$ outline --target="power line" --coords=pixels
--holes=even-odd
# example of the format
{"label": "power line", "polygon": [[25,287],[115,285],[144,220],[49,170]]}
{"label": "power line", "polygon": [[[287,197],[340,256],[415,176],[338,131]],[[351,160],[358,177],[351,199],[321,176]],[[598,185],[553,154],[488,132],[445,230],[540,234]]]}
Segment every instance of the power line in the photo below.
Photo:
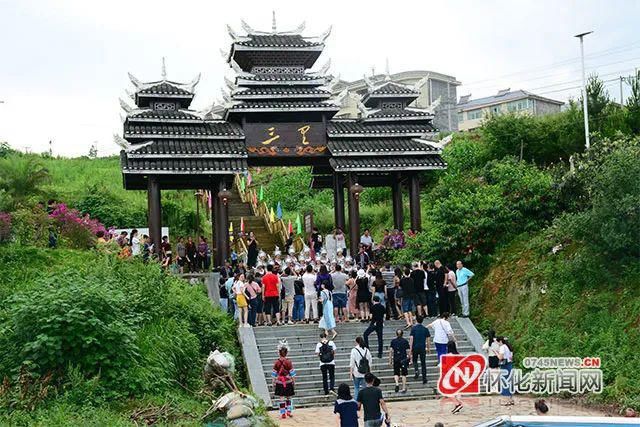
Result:
{"label": "power line", "polygon": [[[541,71],[545,71],[549,69],[557,68],[559,66],[566,65],[571,63],[580,61],[580,57],[576,57],[543,66],[534,67],[529,69],[506,74],[499,76],[470,82],[466,85],[471,85],[500,79],[516,75],[524,74],[528,74]],[[589,55],[585,55],[585,59],[592,59],[605,56],[613,55],[636,49],[640,47],[628,48],[632,46],[640,45],[640,40],[632,43],[600,51],[595,52]]]}
{"label": "power line", "polygon": [[[592,72],[600,68],[606,67],[623,63],[640,60],[640,56],[635,58],[632,58],[613,62],[604,64],[599,64],[588,68],[587,71]],[[551,78],[560,75],[560,73],[555,73],[526,79],[517,81],[524,82],[544,79],[547,78]],[[494,88],[497,86],[495,84],[486,86],[476,87],[463,84],[462,87],[465,87],[467,89],[481,90],[485,89]],[[571,69],[570,72],[573,73],[577,72],[580,69]]]}

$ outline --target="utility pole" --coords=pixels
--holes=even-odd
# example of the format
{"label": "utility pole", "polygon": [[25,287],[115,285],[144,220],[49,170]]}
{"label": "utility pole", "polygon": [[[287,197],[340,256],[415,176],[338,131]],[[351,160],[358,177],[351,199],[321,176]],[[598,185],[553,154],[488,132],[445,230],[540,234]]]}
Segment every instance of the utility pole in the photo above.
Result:
{"label": "utility pole", "polygon": [[585,69],[584,54],[584,45],[583,38],[587,35],[593,33],[593,31],[583,33],[573,36],[580,39],[581,58],[582,68],[582,75],[583,97],[583,111],[584,119],[585,141],[585,149],[589,150],[590,146],[589,127],[588,111],[588,107],[586,85]]}
{"label": "utility pole", "polygon": [[620,76],[619,84],[620,94],[620,105],[622,106],[624,105],[623,92],[623,85],[624,77],[622,76]]}

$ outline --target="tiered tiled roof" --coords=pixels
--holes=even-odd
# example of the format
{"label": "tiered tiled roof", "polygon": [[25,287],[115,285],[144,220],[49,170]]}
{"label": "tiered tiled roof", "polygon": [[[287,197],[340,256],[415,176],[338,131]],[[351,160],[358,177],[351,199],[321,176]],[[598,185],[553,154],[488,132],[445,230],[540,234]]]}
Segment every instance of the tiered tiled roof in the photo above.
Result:
{"label": "tiered tiled roof", "polygon": [[121,152],[121,164],[126,188],[140,188],[142,184],[141,177],[147,174],[175,174],[179,175],[194,174],[202,175],[241,172],[247,169],[246,159],[247,155],[243,140],[244,135],[239,125],[218,119],[204,119],[210,115],[187,109],[194,95],[194,87],[197,83],[197,79],[187,85],[166,80],[163,69],[163,81],[148,83],[143,83],[134,77],[130,76],[136,90],[132,97],[139,109],[133,109],[122,101],[123,108],[128,112],[123,127],[123,136],[126,141]]}
{"label": "tiered tiled roof", "polygon": [[320,71],[314,72],[309,71],[324,48],[324,40],[328,34],[321,37],[307,37],[302,35],[303,25],[292,31],[278,32],[274,22],[271,32],[256,31],[243,22],[242,27],[247,35],[238,35],[229,28],[233,42],[228,59],[230,66],[237,72],[234,83],[229,83],[231,91],[225,117],[234,121],[239,121],[248,114],[262,113],[275,114],[284,121],[293,120],[296,113],[317,113],[313,119],[320,122],[323,116],[331,117],[341,108],[329,100],[331,92],[326,86],[331,80],[326,74],[328,66],[323,67]]}
{"label": "tiered tiled roof", "polygon": [[[330,122],[327,129],[329,140],[328,147],[331,154],[330,165],[334,172],[357,172],[359,176],[364,173],[371,174],[380,177],[395,172],[428,170],[445,168],[446,164],[442,158],[440,145],[430,140],[430,134],[436,131],[432,124],[433,115],[431,111],[407,107],[420,94],[413,88],[387,80],[378,86],[369,85],[369,91],[363,98],[359,108],[362,114],[360,119],[342,120],[338,119]],[[325,178],[329,175],[324,171],[317,170],[313,185],[320,186],[330,182]]]}

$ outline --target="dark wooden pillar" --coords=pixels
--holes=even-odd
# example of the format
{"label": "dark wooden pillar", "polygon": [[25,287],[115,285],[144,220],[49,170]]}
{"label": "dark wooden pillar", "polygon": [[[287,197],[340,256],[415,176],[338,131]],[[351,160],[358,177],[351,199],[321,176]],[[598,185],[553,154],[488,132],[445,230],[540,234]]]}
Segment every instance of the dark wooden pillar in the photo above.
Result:
{"label": "dark wooden pillar", "polygon": [[403,208],[402,199],[402,195],[401,174],[392,174],[392,204],[393,208],[394,228],[402,231],[404,223]]}
{"label": "dark wooden pillar", "polygon": [[336,173],[333,178],[334,194],[334,207],[335,227],[345,231],[345,217],[344,194],[344,180],[342,176]]}
{"label": "dark wooden pillar", "polygon": [[216,231],[216,249],[215,266],[218,267],[223,266],[229,255],[229,236],[228,205],[224,203],[218,196],[218,193],[223,190],[228,190],[227,186],[229,183],[223,178],[218,183],[217,190],[212,194],[214,206],[214,212],[216,217],[213,221],[218,225],[215,227]]}
{"label": "dark wooden pillar", "polygon": [[159,253],[162,234],[161,227],[162,227],[161,206],[161,191],[157,176],[150,175],[148,178],[148,220],[149,236],[153,242],[154,253]]}
{"label": "dark wooden pillar", "polygon": [[416,172],[410,176],[409,181],[409,193],[410,205],[411,227],[413,229],[416,231],[421,231],[421,221],[420,198],[420,189],[419,176]]}
{"label": "dark wooden pillar", "polygon": [[209,245],[213,250],[215,247],[215,254],[212,262],[215,266],[219,266],[220,242],[219,240],[220,232],[219,228],[220,224],[220,201],[217,196],[219,184],[217,180],[214,180],[210,188],[212,200],[211,201],[211,213],[212,231],[211,240]]}
{"label": "dark wooden pillar", "polygon": [[347,181],[348,200],[349,218],[350,254],[353,258],[358,252],[359,243],[360,237],[360,226],[359,203],[359,199],[351,190],[352,186],[358,181],[355,175],[350,173],[348,176]]}

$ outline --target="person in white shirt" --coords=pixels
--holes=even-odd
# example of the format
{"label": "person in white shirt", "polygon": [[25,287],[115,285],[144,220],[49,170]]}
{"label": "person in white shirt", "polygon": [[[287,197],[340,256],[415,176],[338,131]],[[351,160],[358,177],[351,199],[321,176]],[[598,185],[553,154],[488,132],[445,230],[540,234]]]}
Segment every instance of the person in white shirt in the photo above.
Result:
{"label": "person in white shirt", "polygon": [[[354,387],[354,400],[357,401],[358,393],[365,383],[364,380],[366,373],[370,372],[370,368],[372,364],[372,356],[370,351],[365,345],[364,339],[360,336],[356,338],[356,346],[351,350],[349,367],[350,369],[350,377],[353,381]],[[366,359],[366,363],[362,363],[362,359]],[[360,372],[366,370],[367,372]]]}
{"label": "person in white shirt", "polygon": [[318,299],[317,290],[315,286],[316,278],[316,274],[313,273],[313,265],[307,265],[306,270],[302,277],[304,288],[305,310],[305,320],[308,324],[311,313],[313,313],[313,320],[317,322],[318,320]]}
{"label": "person in white shirt", "polygon": [[426,326],[429,328],[433,328],[434,332],[433,337],[433,341],[436,347],[438,361],[438,365],[440,364],[442,355],[447,354],[447,345],[450,340],[455,340],[455,338],[452,327],[448,321],[449,313],[442,313],[438,319]]}
{"label": "person in white shirt", "polygon": [[370,253],[373,247],[373,239],[370,233],[369,229],[365,229],[363,234],[360,239],[360,244],[364,247],[366,252]]}
{"label": "person in white shirt", "polygon": [[320,333],[320,341],[316,344],[315,353],[320,358],[320,369],[322,374],[324,394],[335,393],[334,389],[335,383],[335,355],[337,348],[334,342],[328,339],[326,332]]}
{"label": "person in white shirt", "polygon": [[131,244],[132,256],[136,256],[140,255],[141,251],[141,245],[140,240],[138,236],[138,230],[134,228],[131,232]]}
{"label": "person in white shirt", "polygon": [[343,229],[337,228],[334,232],[334,236],[336,243],[336,251],[341,251],[342,255],[345,256],[346,254],[346,241],[345,236],[342,230]]}
{"label": "person in white shirt", "polygon": [[[505,378],[509,378],[513,365],[513,348],[506,337],[500,336],[496,339],[500,346],[499,349],[498,357],[500,361],[500,366],[502,374]],[[507,398],[506,402],[502,401],[500,403],[504,406],[509,406],[514,405],[514,402],[512,394],[508,386],[506,387],[502,387],[501,392],[501,396]]]}

